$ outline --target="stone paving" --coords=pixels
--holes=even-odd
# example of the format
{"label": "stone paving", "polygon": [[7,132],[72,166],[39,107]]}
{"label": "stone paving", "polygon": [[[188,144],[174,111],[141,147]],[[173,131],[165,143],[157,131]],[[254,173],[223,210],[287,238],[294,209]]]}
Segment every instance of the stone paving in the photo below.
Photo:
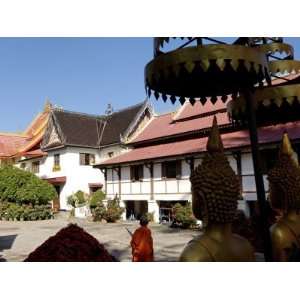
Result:
{"label": "stone paving", "polygon": [[[71,222],[76,223],[96,238],[106,247],[111,254],[121,261],[131,261],[130,236],[126,229],[126,227],[132,232],[140,225],[137,223],[127,223],[123,222],[111,224],[96,223],[80,219],[57,219],[53,220],[26,222],[16,222],[0,221],[0,261],[6,261],[10,262],[23,261],[28,255],[31,252],[51,236]],[[150,224],[150,228],[152,232],[154,243],[155,261],[177,261],[179,255],[188,241],[200,232],[189,230],[183,230],[170,228],[166,225]]]}

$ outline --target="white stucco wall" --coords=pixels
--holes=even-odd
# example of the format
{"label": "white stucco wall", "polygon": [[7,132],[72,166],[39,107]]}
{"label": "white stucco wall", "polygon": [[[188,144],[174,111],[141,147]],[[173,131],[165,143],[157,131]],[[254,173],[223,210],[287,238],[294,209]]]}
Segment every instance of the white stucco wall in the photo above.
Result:
{"label": "white stucco wall", "polygon": [[[153,191],[154,189],[153,199],[151,199],[151,182],[149,170],[144,165],[144,176],[143,180],[135,182],[131,182],[130,177],[130,166],[126,165],[122,166],[121,171],[122,176],[121,185],[121,199],[124,201],[148,201],[148,209],[150,212],[150,208],[158,213],[158,209],[155,205],[159,202],[166,201],[191,201],[191,184],[189,179],[190,175],[190,167],[183,157],[181,157],[181,165],[182,175],[180,179],[162,179],[161,168],[161,160],[154,160],[153,181]],[[256,193],[254,173],[251,153],[249,153],[249,149],[246,149],[241,155],[242,194],[243,198],[238,204],[239,209],[244,210],[246,214],[249,214],[249,208],[246,201],[255,201],[257,198]],[[112,198],[119,190],[119,182],[116,172],[112,177],[112,170],[108,168],[107,187],[107,195]],[[231,152],[226,152],[230,164],[237,175],[238,173],[238,168],[236,159]],[[201,157],[196,157],[194,161],[194,167],[196,168],[201,162]],[[268,195],[268,183],[265,175],[264,177],[265,187]]]}
{"label": "white stucco wall", "polygon": [[[43,179],[59,177],[66,177],[66,184],[61,185],[60,198],[60,209],[70,209],[67,204],[67,197],[76,191],[81,190],[86,193],[89,193],[89,183],[102,183],[104,186],[104,174],[98,169],[94,168],[91,166],[80,165],[79,154],[82,153],[87,153],[94,154],[96,163],[100,161],[99,149],[72,147],[66,147],[68,148],[59,149],[48,152],[48,156],[41,159],[32,159],[26,161],[26,165],[31,166],[32,162],[39,160],[40,162],[40,172],[35,174]],[[60,154],[60,171],[53,171],[54,159],[54,154]],[[16,165],[20,166],[21,162]]]}
{"label": "white stucco wall", "polygon": [[109,153],[113,152],[113,157],[120,155],[120,154],[130,150],[128,147],[126,147],[118,145],[111,145],[113,146],[108,146],[100,148],[99,153],[99,163],[103,161],[107,160],[110,158]]}

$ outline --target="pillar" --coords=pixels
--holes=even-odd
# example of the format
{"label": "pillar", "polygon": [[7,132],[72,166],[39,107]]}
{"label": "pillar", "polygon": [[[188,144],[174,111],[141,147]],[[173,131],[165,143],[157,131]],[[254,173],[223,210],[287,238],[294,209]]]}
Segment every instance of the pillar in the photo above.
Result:
{"label": "pillar", "polygon": [[154,215],[154,222],[158,223],[159,221],[159,206],[157,201],[153,200],[149,200],[148,203],[148,211],[149,213],[153,213]]}
{"label": "pillar", "polygon": [[126,205],[125,201],[121,200],[120,200],[119,204],[120,202],[120,207],[124,208],[124,211],[121,216],[121,220],[126,220]]}

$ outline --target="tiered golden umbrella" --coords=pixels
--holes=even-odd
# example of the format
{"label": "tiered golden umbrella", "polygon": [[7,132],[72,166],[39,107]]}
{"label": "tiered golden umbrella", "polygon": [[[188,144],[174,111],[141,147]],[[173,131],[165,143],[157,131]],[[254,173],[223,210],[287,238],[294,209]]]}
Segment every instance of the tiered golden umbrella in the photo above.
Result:
{"label": "tiered golden umbrella", "polygon": [[[182,44],[177,48],[171,51],[164,52],[164,47],[173,38],[161,37],[154,39],[154,58],[145,66],[145,86],[149,97],[152,93],[156,99],[162,98],[165,102],[169,99],[174,104],[177,100],[182,104],[188,100],[192,105],[197,101],[205,102],[210,101],[214,104],[219,96],[225,102],[230,94],[232,98],[231,107],[231,116],[233,121],[247,122],[249,128],[258,202],[260,209],[261,230],[264,242],[264,253],[266,261],[272,261],[272,253],[270,237],[266,214],[266,199],[259,155],[256,119],[260,101],[266,107],[268,102],[279,104],[284,102],[293,103],[299,95],[299,88],[288,82],[274,88],[271,84],[271,77],[279,73],[296,71],[300,69],[300,63],[293,61],[293,49],[290,45],[283,43],[283,38],[248,38],[244,37],[236,39],[231,45],[208,37],[182,38]],[[286,59],[276,59],[276,52],[286,53]]]}
{"label": "tiered golden umbrella", "polygon": [[[258,125],[275,124],[278,122],[285,122],[297,120],[299,119],[300,106],[300,77],[292,75],[300,73],[300,61],[293,60],[294,54],[293,46],[283,43],[273,43],[259,46],[259,48],[265,52],[267,56],[271,56],[281,54],[286,54],[288,58],[282,59],[272,60],[268,62],[269,75],[274,78],[279,77],[281,82],[272,85],[272,82],[267,85],[256,88],[253,95],[253,103],[256,115]],[[247,114],[245,97],[242,95],[229,103],[229,107],[230,115],[233,121],[244,123],[246,114]]]}

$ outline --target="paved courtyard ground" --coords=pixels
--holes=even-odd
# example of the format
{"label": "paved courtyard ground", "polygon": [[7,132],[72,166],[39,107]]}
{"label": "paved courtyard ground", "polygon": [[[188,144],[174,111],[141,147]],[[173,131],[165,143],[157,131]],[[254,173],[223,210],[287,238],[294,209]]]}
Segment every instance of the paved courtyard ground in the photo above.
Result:
{"label": "paved courtyard ground", "polygon": [[[11,262],[22,261],[35,249],[51,236],[52,236],[71,221],[64,219],[58,219],[54,220],[29,222],[14,222],[0,221],[0,261],[6,261]],[[127,233],[126,227],[132,232],[138,227],[139,223],[124,223],[108,224],[96,223],[85,220],[77,219],[73,219],[71,222],[76,223],[96,238],[106,247],[111,254],[121,261],[131,261],[130,235]],[[170,228],[166,225],[150,224],[151,229],[154,242],[155,261],[177,261],[180,254],[187,242],[200,233],[196,231],[175,229]]]}

